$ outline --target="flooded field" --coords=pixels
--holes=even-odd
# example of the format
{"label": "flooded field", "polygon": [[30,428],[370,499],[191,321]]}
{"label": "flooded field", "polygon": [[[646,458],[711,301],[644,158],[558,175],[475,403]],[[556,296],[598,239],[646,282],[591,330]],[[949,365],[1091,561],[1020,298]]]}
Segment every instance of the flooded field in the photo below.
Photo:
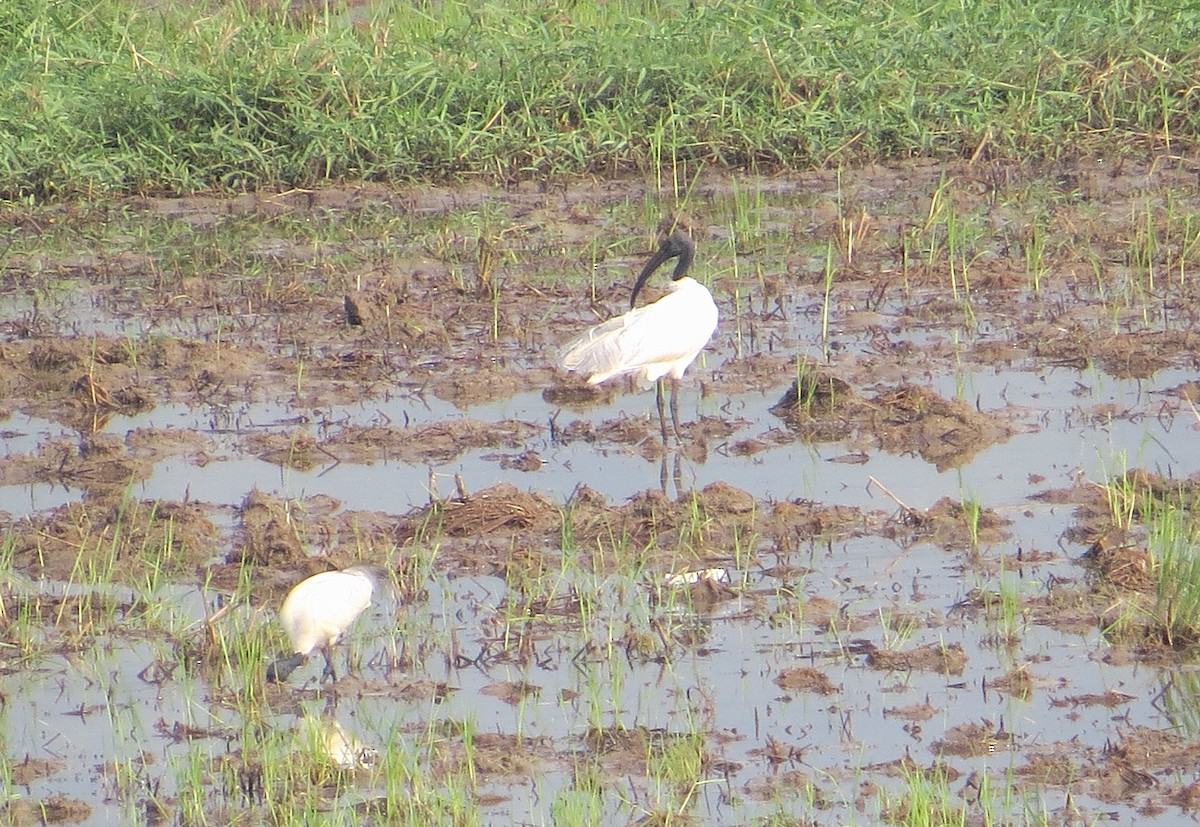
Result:
{"label": "flooded field", "polygon": [[[369,186],[233,198],[145,199],[8,212],[0,300],[0,508],[5,520],[1,670],[6,824],[1012,824],[1177,823],[1200,807],[1200,685],[1188,593],[1200,472],[1197,343],[1200,200],[1195,173],[1171,160],[1038,166],[925,164],[764,178],[705,176],[694,182],[551,182],[539,187],[393,190]],[[687,214],[699,252],[692,274],[710,287],[722,315],[716,336],[682,381],[682,435],[663,444],[652,391],[618,380],[591,389],[554,366],[561,347],[592,324],[623,312],[662,215]],[[275,612],[290,588],[309,574],[362,562],[384,566],[389,580],[335,650],[336,680],[322,680],[323,659],[313,656],[284,683],[265,682],[266,664],[289,649]]]}

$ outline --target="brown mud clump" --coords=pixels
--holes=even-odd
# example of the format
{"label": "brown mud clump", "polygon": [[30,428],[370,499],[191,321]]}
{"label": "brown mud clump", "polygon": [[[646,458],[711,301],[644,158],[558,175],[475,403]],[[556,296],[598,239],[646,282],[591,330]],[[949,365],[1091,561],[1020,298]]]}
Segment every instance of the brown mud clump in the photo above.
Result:
{"label": "brown mud clump", "polygon": [[296,566],[306,558],[297,530],[296,524],[291,515],[292,506],[289,502],[255,489],[247,494],[239,509],[240,525],[232,562],[250,563],[259,566],[286,568]]}
{"label": "brown mud clump", "polygon": [[69,503],[39,515],[19,527],[14,536],[14,558],[25,572],[54,580],[69,581],[80,568],[92,566],[98,561],[111,561],[109,575],[118,582],[137,582],[148,561],[166,575],[190,579],[211,555],[217,532],[202,504],[158,501],[119,500],[99,508],[81,503]]}
{"label": "brown mud clump", "polygon": [[[540,571],[548,564],[543,553],[549,539],[557,535],[561,527],[560,510],[543,496],[521,490],[510,484],[502,484],[474,493],[467,492],[460,482],[458,497],[436,500],[412,510],[399,521],[394,539],[400,546],[419,545],[432,536],[440,537],[439,558],[454,573],[482,573],[504,576],[510,572],[523,572],[528,565]],[[514,566],[516,558],[524,561]]]}
{"label": "brown mud clump", "polygon": [[944,497],[925,510],[912,509],[902,504],[896,516],[884,529],[883,533],[893,539],[910,542],[920,539],[932,542],[946,549],[969,549],[989,546],[1003,541],[1007,536],[1006,527],[1010,522],[992,510],[971,502],[960,502]]}
{"label": "brown mud clump", "polygon": [[1008,438],[1012,432],[1008,426],[996,423],[994,418],[980,413],[961,401],[944,399],[928,388],[914,385],[904,385],[878,393],[872,401],[874,433],[881,448],[892,453],[915,453],[936,466],[939,471],[965,464],[986,447]]}
{"label": "brown mud clump", "polygon": [[836,687],[824,672],[810,667],[791,667],[780,672],[774,679],[774,683],[782,689],[791,692],[804,692],[822,695],[828,695],[836,691]]}
{"label": "brown mud clump", "polygon": [[944,675],[961,675],[966,666],[968,658],[960,644],[943,645],[935,643],[918,646],[906,651],[872,648],[867,657],[867,662],[872,668],[888,671],[929,671]]}
{"label": "brown mud clump", "polygon": [[977,757],[992,754],[1000,750],[1009,748],[1013,740],[1012,735],[1004,729],[1003,724],[998,725],[990,721],[981,721],[954,726],[945,733],[944,737],[933,744],[934,750],[942,755],[952,755],[960,757]]}
{"label": "brown mud clump", "polygon": [[1112,547],[1109,541],[1102,537],[1096,540],[1081,559],[1093,572],[1098,588],[1109,588],[1117,590],[1148,593],[1154,589],[1157,581],[1154,570],[1153,561],[1148,551],[1129,544]]}
{"label": "brown mud clump", "polygon": [[861,397],[848,383],[825,371],[810,371],[794,382],[771,410],[803,439],[812,442],[852,440],[865,447],[874,447],[895,454],[915,454],[935,465],[940,471],[966,464],[983,449],[1012,435],[1010,427],[960,401],[944,399],[928,388],[910,384],[883,388],[870,398]]}
{"label": "brown mud clump", "polygon": [[419,530],[440,532],[450,537],[463,538],[528,529],[548,521],[551,516],[557,516],[557,510],[542,497],[522,491],[509,484],[502,484],[474,494],[462,492],[457,499],[436,501],[410,515],[401,539],[411,539]]}

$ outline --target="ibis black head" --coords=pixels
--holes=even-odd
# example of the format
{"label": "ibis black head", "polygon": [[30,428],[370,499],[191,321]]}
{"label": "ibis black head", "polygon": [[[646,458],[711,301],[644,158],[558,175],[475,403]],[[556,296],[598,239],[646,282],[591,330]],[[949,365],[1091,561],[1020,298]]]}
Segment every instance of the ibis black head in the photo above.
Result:
{"label": "ibis black head", "polygon": [[673,258],[679,259],[672,274],[672,280],[677,280],[686,276],[695,256],[695,244],[686,230],[682,228],[677,228],[660,242],[658,249],[648,261],[638,277],[633,288],[630,303],[631,309],[635,304],[638,293],[650,276],[664,263]]}

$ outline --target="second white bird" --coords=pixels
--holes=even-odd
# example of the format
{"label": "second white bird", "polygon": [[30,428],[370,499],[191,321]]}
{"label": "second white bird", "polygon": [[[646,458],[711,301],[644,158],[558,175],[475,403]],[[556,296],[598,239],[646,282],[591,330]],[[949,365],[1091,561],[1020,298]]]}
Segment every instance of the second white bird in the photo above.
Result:
{"label": "second white bird", "polygon": [[358,565],[343,570],[322,572],[299,582],[288,594],[280,608],[279,617],[293,649],[292,655],[272,663],[267,670],[267,681],[284,681],[318,646],[325,657],[325,670],[322,676],[336,680],[332,659],[332,648],[357,618],[370,604],[376,584],[383,572],[376,566]]}

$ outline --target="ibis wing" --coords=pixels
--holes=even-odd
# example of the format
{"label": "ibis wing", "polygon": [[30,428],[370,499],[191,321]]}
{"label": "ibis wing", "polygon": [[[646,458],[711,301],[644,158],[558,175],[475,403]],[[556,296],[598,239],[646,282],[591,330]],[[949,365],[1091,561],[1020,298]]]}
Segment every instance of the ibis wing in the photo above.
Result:
{"label": "ibis wing", "polygon": [[559,363],[562,368],[588,377],[590,382],[594,384],[637,368],[627,368],[631,354],[632,346],[636,345],[638,320],[648,308],[638,308],[593,327],[567,345],[560,354]]}
{"label": "ibis wing", "polygon": [[717,324],[717,310],[707,289],[690,279],[682,279],[672,292],[652,304],[638,308],[594,327],[566,347],[559,358],[562,368],[587,376],[590,384],[596,384],[616,376],[641,373],[644,381],[651,382],[670,372],[679,377],[711,337]]}
{"label": "ibis wing", "polygon": [[373,590],[372,580],[360,572],[358,566],[345,571],[327,571],[308,578],[290,590],[280,609],[280,619],[297,653],[308,654],[316,647],[335,642],[370,604]]}

